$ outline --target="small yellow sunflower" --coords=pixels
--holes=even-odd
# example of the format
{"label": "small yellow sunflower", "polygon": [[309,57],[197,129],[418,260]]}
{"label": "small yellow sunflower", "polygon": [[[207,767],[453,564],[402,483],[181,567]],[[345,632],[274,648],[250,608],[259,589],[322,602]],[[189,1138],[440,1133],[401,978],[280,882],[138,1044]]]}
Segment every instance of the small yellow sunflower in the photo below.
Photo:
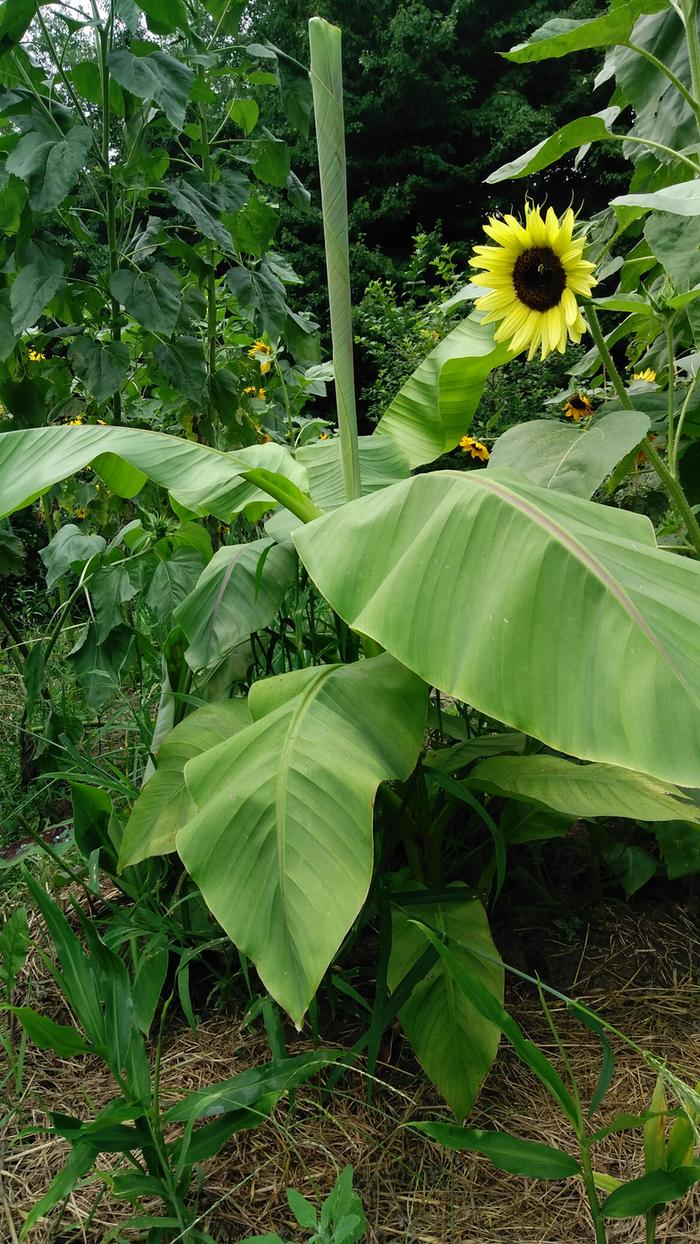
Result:
{"label": "small yellow sunflower", "polygon": [[266,401],[266,392],[265,388],[260,387],[257,391],[256,396],[258,400]]}
{"label": "small yellow sunflower", "polygon": [[32,348],[28,348],[28,358],[33,362],[38,362],[45,361],[46,357],[44,353],[38,351]]}
{"label": "small yellow sunflower", "polygon": [[577,422],[584,418],[588,418],[594,414],[594,409],[588,397],[578,392],[570,396],[563,408],[563,413],[565,417],[570,418]]}
{"label": "small yellow sunflower", "polygon": [[542,217],[540,208],[525,203],[525,224],[509,214],[502,221],[492,216],[483,230],[497,245],[477,245],[471,267],[484,270],[473,277],[473,284],[487,288],[487,292],[476,300],[476,307],[487,312],[483,323],[502,321],[495,334],[495,341],[508,343],[508,348],[516,354],[528,347],[528,360],[532,359],[539,348],[543,359],[554,350],[565,352],[568,337],[577,344],[587,327],[577,304],[576,294],[587,298],[596,282],[592,275],[595,265],[583,258],[585,237],[573,238],[575,215],[569,208],[560,220],[551,207]]}
{"label": "small yellow sunflower", "polygon": [[73,512],[74,516],[79,519],[83,519],[87,517],[87,509],[84,507],[76,507]]}
{"label": "small yellow sunflower", "polygon": [[319,435],[319,440],[324,440],[329,439],[329,434],[326,430],[322,430]]}
{"label": "small yellow sunflower", "polygon": [[68,421],[68,426],[80,426],[83,424],[83,420],[80,416],[75,418]]}
{"label": "small yellow sunflower", "polygon": [[483,461],[487,461],[490,457],[490,453],[486,446],[480,441],[467,435],[466,435],[459,441],[459,446],[465,453],[469,453],[472,458]]}
{"label": "small yellow sunflower", "polygon": [[244,396],[254,396],[256,392],[256,386],[246,386],[242,391]]}
{"label": "small yellow sunflower", "polygon": [[261,374],[265,375],[270,372],[272,365],[271,357],[273,353],[272,347],[262,339],[257,339],[253,344],[248,351],[248,358],[259,361]]}
{"label": "small yellow sunflower", "polygon": [[650,383],[654,383],[656,380],[656,373],[652,368],[647,368],[641,371],[633,373],[633,379],[636,381],[644,381]]}

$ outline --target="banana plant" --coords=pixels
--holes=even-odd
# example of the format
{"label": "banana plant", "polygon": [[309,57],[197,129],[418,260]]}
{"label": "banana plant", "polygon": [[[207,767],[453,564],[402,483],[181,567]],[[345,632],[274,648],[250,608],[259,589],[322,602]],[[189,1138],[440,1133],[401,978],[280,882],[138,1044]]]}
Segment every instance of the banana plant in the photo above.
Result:
{"label": "banana plant", "polygon": [[[649,789],[671,819],[694,802],[680,788],[700,786],[696,740],[700,723],[699,565],[659,549],[649,519],[591,502],[586,490],[640,439],[645,417],[592,441],[567,474],[556,466],[571,448],[552,447],[554,467],[536,483],[505,460],[484,471],[410,474],[455,446],[471,424],[488,372],[513,357],[474,312],[432,351],[393,400],[372,436],[357,438],[353,425],[347,336],[348,272],[342,235],[327,231],[335,305],[334,349],[342,437],[296,451],[270,443],[229,454],[158,433],[123,427],[32,428],[0,436],[0,514],[14,513],[87,464],[121,496],[134,496],[149,478],[190,513],[230,522],[237,513],[256,518],[275,507],[288,515],[267,525],[270,553],[259,573],[238,549],[225,565],[212,562],[178,612],[199,669],[210,666],[209,635],[222,624],[233,644],[277,605],[293,548],[321,596],[357,636],[364,659],[303,669],[255,682],[247,699],[191,713],[161,744],[159,765],[137,801],[121,842],[121,866],[176,850],[212,911],[293,1021],[300,1026],[319,984],[366,904],[376,867],[372,814],[380,788],[402,824],[405,787],[413,780],[424,745],[428,698],[432,688],[466,702],[480,713],[582,763],[579,770],[619,774],[631,816],[649,807]],[[382,950],[384,988],[424,1066],[459,1117],[467,1114],[498,1045],[498,1024],[457,1007],[445,971],[421,953],[408,901],[397,897]],[[313,70],[326,221],[345,202],[344,163],[339,146],[340,38],[334,27],[312,20]],[[498,1004],[504,986],[479,895],[430,886],[418,892],[420,922],[452,940],[468,966],[486,945],[496,965],[481,983]],[[238,596],[209,628],[206,614],[219,608],[230,569]],[[534,802],[561,811],[541,776]],[[475,806],[469,785],[456,781],[451,794]],[[500,886],[503,874],[503,845],[494,826]],[[478,814],[493,828],[488,812],[476,801]]]}

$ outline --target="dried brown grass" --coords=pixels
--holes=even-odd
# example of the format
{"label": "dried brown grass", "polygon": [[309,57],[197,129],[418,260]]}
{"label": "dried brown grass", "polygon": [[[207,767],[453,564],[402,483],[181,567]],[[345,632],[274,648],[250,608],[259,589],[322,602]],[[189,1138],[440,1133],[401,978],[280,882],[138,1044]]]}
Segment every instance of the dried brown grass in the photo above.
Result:
{"label": "dried brown grass", "polygon": [[[328,1192],[337,1170],[351,1162],[367,1214],[369,1244],[584,1244],[592,1239],[586,1202],[576,1181],[541,1183],[502,1173],[478,1155],[448,1153],[402,1126],[419,1117],[449,1117],[434,1091],[419,1072],[398,1030],[386,1039],[372,1103],[368,1105],[360,1073],[351,1073],[327,1102],[316,1087],[299,1089],[294,1112],[283,1102],[272,1121],[232,1138],[220,1155],[207,1164],[205,1190],[201,1202],[202,1226],[220,1244],[271,1231],[299,1239],[286,1203],[285,1189],[292,1185],[314,1200]],[[657,911],[635,916],[616,912],[610,922],[594,929],[584,946],[573,947],[550,939],[546,949],[552,979],[598,1010],[604,1017],[687,1079],[700,1079],[700,1003],[698,926],[689,911]],[[27,1212],[65,1160],[66,1145],[47,1137],[20,1140],[19,1129],[44,1124],[48,1107],[87,1117],[115,1094],[104,1068],[94,1060],[59,1061],[47,1053],[28,1051],[23,1101],[5,1131],[2,1170],[4,1204],[0,1204],[0,1241],[11,1241]],[[166,1100],[225,1078],[269,1058],[265,1040],[242,1027],[239,1018],[204,1017],[196,1033],[175,1024],[167,1033],[161,1081]],[[495,1127],[572,1150],[572,1137],[547,1094],[508,1048],[503,1048],[470,1121],[474,1126]],[[74,1240],[90,1244],[138,1238],[118,1230],[129,1210],[105,1196],[94,1208],[100,1184],[92,1181],[71,1196],[59,1227],[56,1214],[31,1234],[33,1244]],[[655,1076],[632,1050],[618,1042],[613,1083],[595,1123],[602,1126],[619,1111],[638,1112],[647,1107]],[[552,1008],[584,1094],[592,1092],[599,1070],[599,1048],[594,1036],[574,1023],[559,1002]],[[609,1136],[596,1150],[596,1169],[628,1179],[642,1173],[640,1133]],[[658,1244],[697,1244],[700,1239],[700,1193],[694,1192],[659,1218]],[[520,984],[510,989],[509,1006],[527,1032],[556,1060],[557,1054],[533,992]],[[610,1244],[644,1244],[644,1231],[640,1219],[609,1225]],[[47,1010],[56,1001],[33,960],[34,988],[41,986]],[[290,1053],[310,1048],[306,1041],[290,1040]],[[324,1034],[342,1045],[343,1034]]]}

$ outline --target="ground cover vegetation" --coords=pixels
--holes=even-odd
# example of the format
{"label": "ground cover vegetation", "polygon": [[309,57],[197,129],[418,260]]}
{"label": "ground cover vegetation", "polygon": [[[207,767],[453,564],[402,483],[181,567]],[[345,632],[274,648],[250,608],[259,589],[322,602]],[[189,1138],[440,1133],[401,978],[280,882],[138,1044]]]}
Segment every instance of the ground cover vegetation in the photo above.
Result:
{"label": "ground cover vegetation", "polygon": [[[326,1118],[346,1096],[391,1122],[386,1148],[479,1154],[494,1172],[579,1190],[582,1239],[669,1240],[700,1185],[700,1093],[691,1043],[681,1055],[575,991],[586,943],[569,989],[526,953],[504,913],[512,906],[533,938],[554,927],[575,943],[582,919],[614,897],[620,928],[644,890],[691,903],[700,863],[698,442],[700,438],[700,37],[697,0],[615,0],[555,16],[541,5],[484,30],[475,6],[394,6],[382,47],[363,63],[397,80],[395,119],[411,114],[409,61],[422,49],[417,83],[430,97],[429,59],[459,36],[475,62],[513,30],[504,95],[524,65],[549,67],[585,112],[555,119],[525,95],[505,99],[504,164],[455,163],[466,114],[477,136],[499,115],[481,66],[472,86],[443,92],[451,120],[443,147],[427,102],[412,133],[403,266],[369,280],[354,318],[340,26],[311,15],[307,53],[299,41],[304,5],[276,8],[218,0],[106,0],[86,8],[6,1],[0,8],[0,402],[0,540],[5,701],[0,1036],[3,1054],[0,1207],[11,1239],[212,1240],[248,1238],[250,1220],[234,1206],[225,1235],[208,1184],[213,1161],[277,1130],[291,1152],[312,1090]],[[287,1212],[265,1236],[342,1244],[387,1236],[354,1187],[349,1152],[309,1198],[285,1181]],[[265,1039],[224,1078],[167,1073],[173,1030],[203,1032],[211,1017],[230,1016]],[[500,1047],[559,1117],[556,1133],[537,1137],[522,1113],[473,1112]],[[485,175],[483,230],[468,254],[438,235],[429,204]],[[325,311],[280,243],[313,200],[323,231]],[[76,1106],[46,1092],[36,1113],[31,1067],[36,1052],[101,1080]],[[62,1165],[17,1216],[5,1167],[41,1152],[48,1139],[62,1144]],[[407,1108],[386,1048],[400,1030],[435,1097]],[[370,212],[387,227],[397,213],[391,139],[372,134],[385,158]],[[624,184],[586,191],[596,147],[627,162]],[[614,1072],[622,1059],[652,1074],[646,1097],[619,1101]],[[565,66],[581,54],[597,65],[598,111]],[[519,1023],[505,981],[527,989],[540,1019]],[[537,117],[536,145],[513,155],[526,104]],[[609,1166],[605,1146],[629,1133],[637,1158]],[[689,998],[697,1000],[696,933],[689,932]],[[384,96],[362,98],[349,94],[358,126]],[[354,347],[373,361],[374,378],[356,379]],[[457,1239],[488,1239],[468,1220],[453,1227]],[[440,72],[466,76],[456,51]],[[595,1048],[595,1062],[580,1070],[575,1051]],[[306,178],[312,133],[318,170]],[[351,41],[368,35],[346,15]],[[106,1226],[106,1203],[125,1208]]]}

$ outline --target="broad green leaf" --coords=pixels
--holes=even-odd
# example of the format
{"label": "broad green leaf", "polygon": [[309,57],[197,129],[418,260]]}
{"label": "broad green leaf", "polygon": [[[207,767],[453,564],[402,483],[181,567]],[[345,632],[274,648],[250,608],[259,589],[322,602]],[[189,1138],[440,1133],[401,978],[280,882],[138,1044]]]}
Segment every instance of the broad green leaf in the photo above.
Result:
{"label": "broad green leaf", "polygon": [[137,272],[127,269],[117,269],[110,278],[110,290],[114,298],[147,330],[168,336],[173,332],[180,308],[181,300],[180,282],[174,272],[161,262],[155,264],[153,270]]}
{"label": "broad green leaf", "polygon": [[199,337],[184,336],[173,339],[171,344],[155,346],[154,356],[159,367],[173,388],[196,405],[201,405],[204,399],[204,391],[207,380],[207,369],[201,341]]}
{"label": "broad green leaf", "polygon": [[279,220],[279,212],[253,192],[244,207],[239,211],[231,222],[231,232],[236,249],[252,256],[259,257],[268,249],[277,227]]}
{"label": "broad green leaf", "polygon": [[164,51],[158,50],[147,56],[137,57],[124,49],[110,52],[108,59],[109,71],[120,85],[138,98],[145,100],[150,99],[162,109],[172,126],[179,132],[183,127],[187,107],[195,76],[190,68]]}
{"label": "broad green leaf", "polygon": [[159,559],[146,594],[146,603],[160,623],[170,629],[173,623],[174,612],[194,588],[199,577],[206,563],[206,559],[200,550],[180,544],[162,556],[159,552]]}
{"label": "broad green leaf", "polygon": [[626,898],[629,898],[646,884],[657,872],[657,860],[641,847],[620,842],[612,841],[604,843],[600,850],[601,858],[623,890]]}
{"label": "broad green leaf", "polygon": [[235,124],[239,125],[243,131],[246,137],[253,131],[257,122],[259,114],[259,106],[255,100],[246,98],[239,98],[232,103],[229,109],[229,115]]}
{"label": "broad green leaf", "polygon": [[39,6],[40,0],[5,0],[0,9],[0,56],[18,45],[29,27]]}
{"label": "broad green leaf", "polygon": [[[664,72],[666,66],[690,89],[691,75],[685,31],[676,13],[668,6],[665,11],[641,17],[634,29],[633,42],[655,56],[661,63],[661,68],[657,68],[634,50],[618,47],[609,52],[603,69],[594,82],[595,87],[606,80],[614,73],[617,85],[616,100],[631,106],[633,119],[630,137],[641,139],[649,138],[675,151],[681,151],[698,139],[697,124],[693,112]],[[671,157],[662,152],[655,151],[652,156],[642,145],[630,144],[623,148],[625,155],[635,161],[641,183],[635,189],[654,190],[666,180]],[[689,174],[678,166],[680,178]],[[660,168],[659,161],[667,161],[666,168]]]}
{"label": "broad green leaf", "polygon": [[353,332],[351,299],[342,64],[342,30],[319,17],[312,17],[309,22],[310,69],[321,194],[336,403],[341,449],[341,458],[346,500],[359,496],[361,491],[353,360]]}
{"label": "broad green leaf", "polygon": [[317,1230],[318,1224],[318,1216],[315,1207],[304,1197],[295,1190],[290,1187],[287,1191],[287,1200],[289,1207],[293,1214],[298,1225],[304,1228],[312,1230]]}
{"label": "broad green leaf", "polygon": [[366,898],[372,874],[372,810],[377,787],[384,779],[409,777],[422,744],[426,706],[426,686],[385,654],[356,664],[305,669],[254,684],[248,699],[254,723],[229,741],[188,763],[185,772],[188,788],[200,812],[177,836],[177,850],[210,908],[236,945],[253,961],[267,989],[298,1025],[340,943]]}
{"label": "broad green leaf", "polygon": [[191,641],[185,656],[192,670],[212,669],[253,631],[268,625],[279,609],[285,594],[295,577],[296,559],[293,551],[265,538],[244,544],[220,548],[204,570],[195,588],[177,609],[176,620]]}
{"label": "broad green leaf", "polygon": [[70,569],[75,566],[82,568],[91,558],[105,549],[106,541],[101,535],[88,535],[74,524],[68,523],[59,529],[45,548],[40,551],[40,556],[46,568],[46,586],[49,591],[60,578]]}
{"label": "broad green leaf", "polygon": [[0,979],[4,983],[6,997],[10,997],[18,976],[24,964],[30,943],[27,913],[25,907],[17,906],[10,914],[0,927]]}
{"label": "broad green leaf", "polygon": [[477,787],[498,795],[506,794],[517,799],[534,800],[573,817],[618,817],[649,821],[671,821],[683,818],[700,825],[700,805],[695,804],[678,788],[640,773],[606,764],[579,764],[563,758],[544,754],[524,756],[506,756],[484,760],[471,771],[470,779]]}
{"label": "broad green leaf", "polygon": [[622,43],[628,39],[637,20],[641,14],[655,12],[665,8],[668,0],[617,0],[606,13],[591,19],[577,20],[554,18],[534,32],[526,43],[521,44],[502,54],[506,59],[520,63],[530,63],[564,56],[572,52]]}
{"label": "broad green leaf", "polygon": [[290,170],[290,149],[284,141],[274,138],[263,138],[255,141],[251,153],[255,160],[253,171],[258,180],[275,187],[282,188],[286,186]]}
{"label": "broad green leaf", "polygon": [[131,575],[128,565],[102,565],[91,578],[88,587],[92,603],[96,626],[96,637],[98,645],[104,644],[112,631],[126,622],[122,606],[135,597],[139,591],[140,583],[136,575]]}
{"label": "broad green leaf", "polygon": [[184,0],[137,0],[138,6],[145,15],[149,30],[157,34],[164,35],[172,34],[176,31],[187,32],[189,28],[187,17],[187,11]]}
{"label": "broad green leaf", "polygon": [[120,388],[128,375],[129,367],[129,351],[127,346],[120,342],[99,343],[85,336],[81,336],[74,339],[69,349],[68,356],[75,373],[83,382],[89,393],[99,402],[103,402]]}
{"label": "broad green leaf", "polygon": [[[487,177],[485,181],[492,184],[505,180],[529,175],[547,167],[569,152],[596,141],[610,140],[611,128],[620,111],[619,107],[611,107],[591,115],[582,117],[569,123],[516,159],[501,166]],[[613,203],[621,202],[621,199],[615,199]]]}
{"label": "broad green leaf", "polygon": [[20,226],[23,208],[27,198],[27,189],[25,184],[20,178],[7,173],[4,168],[0,173],[0,231],[9,234],[16,234]]}
{"label": "broad green leaf", "polygon": [[412,469],[429,462],[455,447],[461,438],[468,430],[482,395],[484,384],[490,371],[513,357],[506,347],[494,343],[492,327],[482,325],[478,319],[470,317],[459,324],[430,352],[394,398],[379,422],[376,434],[390,436],[398,445]]}
{"label": "broad green leaf", "polygon": [[351,627],[371,637],[430,684],[486,714],[571,755],[638,770],[680,785],[700,786],[700,759],[695,741],[700,725],[700,566],[657,549],[651,524],[644,517],[539,488],[506,471],[426,473],[357,501],[294,532],[293,539],[309,573],[329,603]]}
{"label": "broad green leaf", "polygon": [[[450,1106],[455,1117],[462,1119],[469,1113],[496,1055],[500,1033],[493,1024],[483,1018],[457,986],[447,965],[439,958],[415,988],[399,1013],[400,1022],[422,1067]],[[425,903],[405,910],[397,906],[392,909],[392,944],[388,972],[388,986],[392,993],[425,952],[425,939],[415,920],[448,936],[455,957],[467,964],[486,989],[503,1002],[504,975],[503,968],[474,954],[475,949],[498,961],[499,956],[492,940],[485,911],[481,903],[465,894],[464,902],[434,903],[427,895]]]}
{"label": "broad green leaf", "polygon": [[[340,443],[337,437],[320,442],[297,449],[296,458],[307,469],[310,493],[315,503],[324,510],[345,504],[345,493],[340,456]],[[380,490],[399,480],[407,478],[409,474],[408,464],[398,443],[391,437],[362,436],[358,440],[362,493],[367,494]]]}
{"label": "broad green leaf", "polygon": [[563,814],[539,805],[533,805],[508,799],[504,805],[499,821],[499,828],[507,846],[526,843],[546,841],[565,835],[570,829],[574,818],[569,814]]}
{"label": "broad green leaf", "polygon": [[29,504],[54,484],[77,472],[90,462],[99,475],[101,455],[116,456],[169,491],[184,508],[202,514],[211,513],[226,522],[251,503],[260,503],[264,511],[274,504],[269,493],[248,482],[247,476],[264,481],[267,487],[289,488],[296,499],[307,486],[306,472],[285,448],[271,443],[228,454],[179,438],[140,429],[85,425],[33,429],[4,433],[0,440],[0,518]]}
{"label": "broad green leaf", "polygon": [[664,861],[669,879],[674,880],[680,877],[694,874],[700,872],[700,830],[697,824],[679,820],[653,826],[654,831],[662,857]]}
{"label": "broad green leaf", "polygon": [[611,200],[611,207],[627,206],[659,211],[687,217],[700,216],[700,179],[674,185],[649,193],[635,193],[618,196]]}
{"label": "broad green leaf", "polygon": [[233,248],[231,233],[221,218],[223,213],[239,212],[244,206],[248,198],[250,187],[248,181],[242,173],[228,171],[217,185],[209,186],[202,176],[194,174],[174,185],[168,185],[167,190],[174,205],[193,220],[205,237],[209,238],[225,251],[230,253]]}
{"label": "broad green leaf", "polygon": [[28,264],[22,267],[16,277],[10,290],[11,326],[12,332],[16,337],[25,329],[35,325],[44,309],[56,293],[63,281],[63,262],[59,259],[45,259],[40,262]]}
{"label": "broad green leaf", "polygon": [[648,430],[651,420],[639,411],[616,411],[588,422],[583,426],[565,424],[549,419],[517,424],[506,431],[494,444],[487,469],[510,468],[534,483],[546,489],[555,489],[577,497],[590,498],[619,462],[637,446]]}
{"label": "broad green leaf", "polygon": [[166,735],[160,748],[156,770],[143,787],[124,829],[120,849],[119,870],[156,855],[165,854],[175,850],[175,834],[196,814],[196,807],[188,793],[184,777],[184,765],[193,757],[216,746],[246,727],[251,719],[246,705],[240,698],[203,706],[192,713]]}
{"label": "broad green leaf", "polygon": [[560,1150],[539,1142],[521,1139],[504,1132],[484,1131],[435,1122],[411,1123],[411,1128],[452,1150],[483,1153],[498,1169],[532,1178],[551,1180],[567,1178],[581,1174],[579,1164],[574,1157]]}
{"label": "broad green leaf", "polygon": [[102,707],[118,687],[121,673],[132,655],[133,632],[125,625],[114,628],[109,634],[105,643],[99,644],[97,637],[97,627],[95,622],[89,622],[85,627],[67,658],[67,664],[74,674],[85,696],[88,707],[97,710]]}
{"label": "broad green leaf", "polygon": [[555,1100],[568,1120],[576,1126],[577,1120],[577,1110],[569,1091],[554,1067],[537,1045],[528,1039],[492,992],[486,988],[467,962],[458,958],[430,928],[420,925],[423,935],[433,946],[452,974],[456,984],[483,1018],[496,1025]]}
{"label": "broad green leaf", "polygon": [[430,767],[444,773],[452,774],[478,760],[488,756],[524,752],[527,745],[527,737],[517,732],[504,732],[499,734],[483,735],[454,745],[427,752],[424,762]]}
{"label": "broad green leaf", "polygon": [[92,139],[92,132],[87,126],[74,126],[65,136],[47,137],[44,132],[30,131],[23,136],[8,157],[5,167],[7,171],[22,179],[27,184],[30,205],[36,213],[46,213],[59,206],[71,189],[85,164]]}
{"label": "broad green leaf", "polygon": [[657,1206],[662,1206],[684,1197],[691,1187],[700,1181],[700,1161],[686,1166],[681,1166],[671,1171],[654,1171],[639,1178],[625,1183],[608,1196],[602,1206],[602,1213],[608,1218],[628,1218],[638,1216]]}
{"label": "broad green leaf", "polygon": [[[93,104],[102,105],[102,86],[99,67],[96,61],[84,60],[73,66],[68,72],[68,76],[71,80],[78,94]],[[122,92],[117,82],[110,78],[110,106],[113,113],[121,118],[124,114],[124,100]]]}
{"label": "broad green leaf", "polygon": [[644,234],[653,252],[681,291],[689,291],[700,282],[700,213],[692,219],[666,212],[655,211],[649,215],[645,224]]}

